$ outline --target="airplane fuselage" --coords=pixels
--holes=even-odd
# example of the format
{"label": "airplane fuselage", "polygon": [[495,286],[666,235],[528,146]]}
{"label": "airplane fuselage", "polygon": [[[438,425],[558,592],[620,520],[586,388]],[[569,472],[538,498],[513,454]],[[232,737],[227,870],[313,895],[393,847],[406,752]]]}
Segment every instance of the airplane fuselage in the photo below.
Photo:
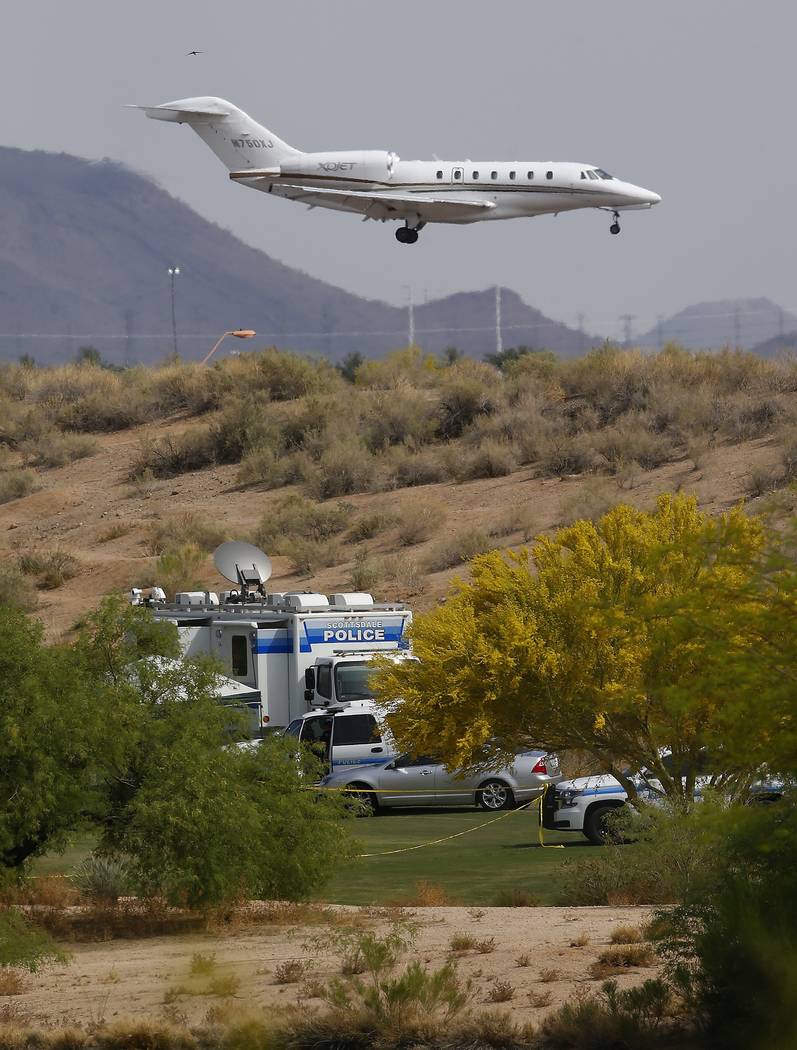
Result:
{"label": "airplane fuselage", "polygon": [[230,179],[266,193],[318,207],[351,212],[369,220],[405,222],[395,233],[402,243],[414,243],[426,223],[469,224],[477,221],[530,217],[588,208],[604,209],[613,213],[612,233],[620,233],[619,216],[620,211],[649,208],[661,200],[658,194],[612,176],[593,165],[570,162],[538,161],[402,160],[393,152],[377,150],[306,152],[294,148],[226,100],[213,97],[183,99],[155,107],[143,107],[147,116],[159,120],[189,124],[228,168]]}

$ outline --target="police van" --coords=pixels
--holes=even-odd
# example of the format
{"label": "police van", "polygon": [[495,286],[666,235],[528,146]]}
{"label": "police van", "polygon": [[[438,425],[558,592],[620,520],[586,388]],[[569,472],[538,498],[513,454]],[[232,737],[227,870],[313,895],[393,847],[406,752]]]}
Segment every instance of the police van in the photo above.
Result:
{"label": "police van", "polygon": [[375,705],[362,705],[374,696],[368,684],[375,656],[408,658],[410,646],[406,635],[413,613],[402,603],[377,603],[369,593],[342,592],[329,595],[301,592],[258,594],[235,592],[180,592],[170,604],[155,588],[155,599],[135,589],[131,598],[137,604],[147,603],[156,619],[175,623],[184,656],[195,657],[205,653],[216,658],[226,678],[244,687],[240,701],[260,728],[256,736],[274,729],[285,730],[316,710],[321,721],[310,724],[304,732],[332,738],[330,721],[351,707],[354,719],[339,730],[334,744],[335,760],[360,755],[371,761],[390,755],[383,734],[376,726]]}
{"label": "police van", "polygon": [[350,766],[359,766],[384,762],[397,754],[397,750],[389,730],[382,720],[373,700],[354,700],[342,708],[308,712],[300,718],[293,720],[285,730],[285,735],[293,737],[311,748],[331,772]]}

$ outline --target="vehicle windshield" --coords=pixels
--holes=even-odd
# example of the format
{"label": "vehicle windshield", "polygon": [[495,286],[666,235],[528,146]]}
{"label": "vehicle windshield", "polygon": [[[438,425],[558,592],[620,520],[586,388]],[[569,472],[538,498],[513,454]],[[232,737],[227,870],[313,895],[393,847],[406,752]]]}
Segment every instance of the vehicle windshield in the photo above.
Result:
{"label": "vehicle windshield", "polygon": [[373,697],[373,690],[370,684],[370,678],[373,672],[373,667],[365,662],[360,663],[340,663],[335,668],[335,692],[338,700],[354,700],[369,699]]}
{"label": "vehicle windshield", "polygon": [[608,180],[612,180],[614,177],[602,169],[594,169],[596,174],[602,179]]}

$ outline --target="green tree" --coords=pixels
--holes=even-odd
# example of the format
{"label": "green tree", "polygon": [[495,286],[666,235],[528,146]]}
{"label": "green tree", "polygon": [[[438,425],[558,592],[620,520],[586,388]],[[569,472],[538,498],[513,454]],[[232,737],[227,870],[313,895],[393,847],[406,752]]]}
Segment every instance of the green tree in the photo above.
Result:
{"label": "green tree", "polygon": [[175,626],[155,621],[149,611],[111,599],[89,617],[73,645],[46,646],[39,626],[12,610],[0,609],[0,795],[6,803],[0,810],[0,872],[20,871],[31,857],[63,846],[69,833],[89,827],[98,835],[100,853],[126,860],[132,876],[144,893],[164,895],[175,903],[202,906],[247,896],[302,897],[329,875],[348,848],[338,797],[317,798],[308,788],[318,771],[302,768],[289,744],[275,741],[250,749],[235,746],[244,734],[242,721],[215,700],[219,669],[210,659],[182,660]]}
{"label": "green tree", "polygon": [[[377,687],[384,701],[403,700],[391,708],[390,723],[400,746],[441,754],[453,766],[470,766],[482,761],[488,743],[510,751],[519,744],[556,750],[577,749],[590,753],[600,768],[616,776],[633,799],[637,796],[629,771],[649,770],[667,795],[684,803],[690,802],[705,748],[715,742],[725,721],[726,683],[715,671],[722,654],[702,615],[707,594],[749,587],[766,541],[763,525],[738,509],[716,520],[702,513],[692,498],[661,496],[652,514],[619,505],[597,522],[580,521],[549,538],[540,538],[531,553],[488,553],[471,562],[472,583],[460,585],[444,605],[416,619],[412,633],[417,662],[382,666]],[[736,754],[726,781],[743,785],[752,776],[758,758]],[[672,775],[660,756],[663,748],[672,749],[672,768],[686,776]],[[721,626],[722,610],[714,609],[711,626]],[[742,613],[735,609],[726,628]]]}
{"label": "green tree", "polygon": [[94,346],[86,345],[79,348],[77,352],[75,360],[77,364],[90,367],[101,368],[103,364],[101,353]]}
{"label": "green tree", "polygon": [[346,355],[341,363],[334,365],[343,378],[350,383],[355,383],[358,370],[363,364],[365,359],[361,353],[357,351],[353,351]]}

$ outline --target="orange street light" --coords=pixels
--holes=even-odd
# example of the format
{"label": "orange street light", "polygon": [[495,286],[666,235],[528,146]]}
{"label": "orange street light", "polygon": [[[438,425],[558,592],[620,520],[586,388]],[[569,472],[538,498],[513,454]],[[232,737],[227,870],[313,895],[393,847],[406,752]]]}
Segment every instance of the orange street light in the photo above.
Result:
{"label": "orange street light", "polygon": [[248,339],[256,336],[256,331],[249,329],[238,329],[224,332],[209,352],[200,363],[200,367],[206,365],[226,337],[231,336],[241,339]]}

